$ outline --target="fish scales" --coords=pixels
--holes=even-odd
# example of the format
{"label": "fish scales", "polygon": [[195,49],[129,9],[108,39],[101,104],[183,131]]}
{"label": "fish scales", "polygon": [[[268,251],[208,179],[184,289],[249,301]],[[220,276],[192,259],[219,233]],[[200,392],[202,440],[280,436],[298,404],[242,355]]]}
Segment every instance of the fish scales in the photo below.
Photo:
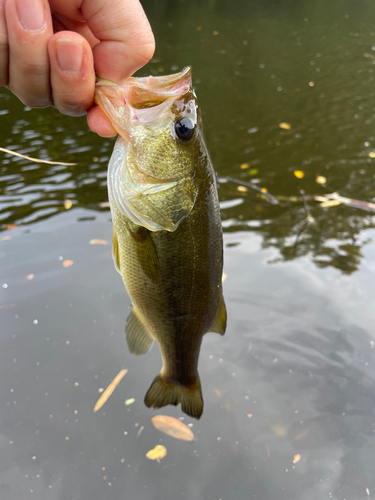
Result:
{"label": "fish scales", "polygon": [[[109,196],[114,229],[113,250],[114,259],[132,301],[132,309],[127,319],[126,336],[130,351],[135,354],[144,354],[156,338],[162,354],[163,368],[152,384],[145,398],[146,405],[153,408],[180,403],[184,412],[199,419],[204,408],[198,371],[198,358],[203,335],[210,330],[224,335],[226,324],[226,312],[222,292],[223,247],[220,213],[215,174],[203,137],[200,111],[191,84],[191,69],[186,67],[180,74],[146,79],[131,78],[121,87],[107,82],[96,89],[96,100],[112,120],[120,135],[110,162],[108,178]],[[138,101],[134,104],[134,94]]]}

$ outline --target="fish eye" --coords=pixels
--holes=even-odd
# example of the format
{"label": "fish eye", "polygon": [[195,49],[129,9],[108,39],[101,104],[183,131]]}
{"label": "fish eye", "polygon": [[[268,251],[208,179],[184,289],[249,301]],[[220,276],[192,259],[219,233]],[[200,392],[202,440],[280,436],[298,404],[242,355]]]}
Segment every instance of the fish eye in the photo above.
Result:
{"label": "fish eye", "polygon": [[177,136],[181,139],[185,141],[189,140],[192,136],[195,128],[195,125],[191,119],[187,117],[185,117],[178,119],[175,123],[175,129]]}

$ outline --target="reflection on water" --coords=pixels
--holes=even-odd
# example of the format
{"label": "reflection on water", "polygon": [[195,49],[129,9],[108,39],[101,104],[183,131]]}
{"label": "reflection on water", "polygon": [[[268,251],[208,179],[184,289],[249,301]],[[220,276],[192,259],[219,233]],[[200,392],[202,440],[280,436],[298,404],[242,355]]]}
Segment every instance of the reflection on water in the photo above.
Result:
{"label": "reflection on water", "polygon": [[[191,500],[227,499],[314,500],[322,498],[366,500],[374,494],[374,433],[375,429],[373,304],[375,264],[373,214],[343,205],[322,208],[319,202],[307,201],[315,225],[306,223],[306,211],[301,201],[272,205],[254,191],[241,191],[232,182],[218,184],[224,229],[225,273],[224,291],[230,319],[225,337],[208,333],[201,347],[199,370],[205,394],[205,413],[199,422],[184,418],[194,432],[196,442],[183,443],[160,433],[149,421],[154,412],[144,407],[143,396],[161,363],[159,351],[152,349],[141,363],[127,352],[123,330],[130,303],[110,259],[110,245],[88,245],[93,237],[111,243],[110,212],[99,204],[107,201],[105,175],[113,141],[99,139],[87,131],[85,120],[63,117],[53,110],[27,110],[2,89],[0,122],[2,146],[33,156],[78,163],[77,167],[39,166],[1,154],[0,307],[0,448],[1,497],[7,500],[39,498],[49,500],[70,498],[170,500],[185,497]],[[158,48],[153,61],[141,74],[168,74],[192,63],[195,83],[204,112],[206,138],[218,175],[252,181],[275,196],[298,197],[302,188],[307,196],[328,193],[316,180],[316,174],[326,177],[328,188],[350,198],[374,203],[373,162],[374,82],[375,10],[372,2],[313,2],[288,0],[244,2],[144,1],[156,34]],[[123,367],[129,371],[100,411],[91,412],[101,392]],[[160,463],[148,461],[145,454],[159,443],[169,452]],[[166,407],[162,412],[181,418],[180,408]],[[61,263],[68,258],[74,264],[66,269]],[[74,203],[68,211],[63,203],[66,198]],[[128,398],[135,398],[134,405],[123,405]],[[278,127],[283,122],[291,124],[289,130]],[[304,178],[293,175],[301,169]]]}

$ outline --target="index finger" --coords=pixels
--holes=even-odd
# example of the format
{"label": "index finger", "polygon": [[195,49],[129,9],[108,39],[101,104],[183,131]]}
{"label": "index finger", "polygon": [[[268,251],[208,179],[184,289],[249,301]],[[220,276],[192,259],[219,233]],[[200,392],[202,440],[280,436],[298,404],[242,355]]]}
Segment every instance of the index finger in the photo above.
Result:
{"label": "index finger", "polygon": [[64,16],[79,22],[86,22],[92,33],[100,42],[93,48],[95,71],[98,76],[114,81],[119,82],[127,78],[151,59],[154,53],[155,47],[154,37],[149,23],[141,5],[138,0],[50,0],[51,7]]}

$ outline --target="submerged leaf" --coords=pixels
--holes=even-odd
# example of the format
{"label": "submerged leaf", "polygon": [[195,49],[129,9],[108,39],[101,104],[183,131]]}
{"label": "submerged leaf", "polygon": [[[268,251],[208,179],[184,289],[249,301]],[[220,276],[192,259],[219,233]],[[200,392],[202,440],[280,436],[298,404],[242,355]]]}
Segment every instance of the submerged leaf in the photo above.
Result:
{"label": "submerged leaf", "polygon": [[167,455],[167,451],[165,447],[162,445],[156,445],[153,449],[147,452],[146,457],[151,460],[158,460],[158,461],[165,457]]}
{"label": "submerged leaf", "polygon": [[162,415],[157,415],[153,417],[152,416],[151,420],[153,424],[156,428],[164,433],[177,439],[189,441],[193,441],[195,438],[193,432],[184,424],[179,420],[173,417]]}
{"label": "submerged leaf", "polygon": [[102,394],[95,406],[93,411],[95,412],[101,408],[105,403],[113,392],[121,380],[127,372],[129,370],[125,369],[122,369],[119,373],[113,380]]}

